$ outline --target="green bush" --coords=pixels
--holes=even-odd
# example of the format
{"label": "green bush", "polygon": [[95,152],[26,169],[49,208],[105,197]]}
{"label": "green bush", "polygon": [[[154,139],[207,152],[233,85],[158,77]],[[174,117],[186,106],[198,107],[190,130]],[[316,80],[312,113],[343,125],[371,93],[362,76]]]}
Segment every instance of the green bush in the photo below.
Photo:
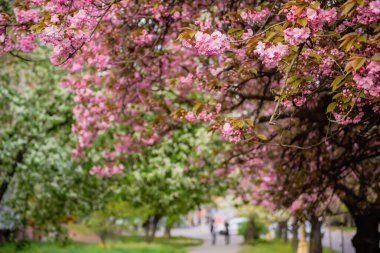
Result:
{"label": "green bush", "polygon": [[[259,221],[256,220],[254,221],[255,225],[255,238],[253,239],[258,239],[262,233],[263,234],[264,234],[268,232],[267,228],[265,224]],[[248,222],[244,222],[240,224],[239,223],[239,227],[238,234],[241,235],[246,236],[247,232],[250,222],[251,221],[246,221]]]}

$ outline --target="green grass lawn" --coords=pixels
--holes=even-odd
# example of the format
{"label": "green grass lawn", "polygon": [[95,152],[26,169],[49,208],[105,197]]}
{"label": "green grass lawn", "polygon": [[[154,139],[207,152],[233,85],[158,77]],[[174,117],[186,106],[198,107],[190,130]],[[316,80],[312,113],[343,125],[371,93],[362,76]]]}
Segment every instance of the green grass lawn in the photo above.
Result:
{"label": "green grass lawn", "polygon": [[341,230],[349,232],[355,232],[356,230],[356,228],[355,227],[339,226],[335,226],[331,227],[331,230],[336,230],[340,231]]}
{"label": "green grass lawn", "polygon": [[61,246],[57,244],[49,243],[33,243],[28,247],[21,250],[16,250],[15,246],[10,244],[0,247],[0,253],[184,253],[187,251],[185,249],[168,245],[159,244],[155,243],[150,244],[140,243],[119,243],[109,243],[106,248],[99,244],[89,243],[71,243],[66,246]]}
{"label": "green grass lawn", "polygon": [[[286,244],[280,241],[276,240],[272,241],[259,240],[252,243],[251,244],[251,245],[246,247],[238,253],[296,253],[292,249],[290,244]],[[337,253],[339,252],[335,251],[325,248],[323,252],[326,253]]]}
{"label": "green grass lawn", "polygon": [[[200,239],[186,237],[180,236],[174,236],[169,239],[165,237],[156,237],[153,242],[157,244],[165,245],[169,245],[177,248],[190,247],[197,246],[202,244],[202,240]],[[142,236],[120,236],[122,237],[118,237],[118,241],[125,242],[125,243],[136,242],[144,242],[144,237]]]}
{"label": "green grass lawn", "polygon": [[170,239],[159,237],[155,239],[153,243],[148,244],[144,242],[144,238],[141,236],[123,236],[108,242],[105,247],[101,244],[93,243],[84,243],[72,242],[65,246],[53,243],[43,243],[33,242],[21,250],[16,250],[15,244],[7,244],[0,247],[0,253],[186,253],[186,247],[195,246],[202,244],[202,240],[184,237],[174,237]]}

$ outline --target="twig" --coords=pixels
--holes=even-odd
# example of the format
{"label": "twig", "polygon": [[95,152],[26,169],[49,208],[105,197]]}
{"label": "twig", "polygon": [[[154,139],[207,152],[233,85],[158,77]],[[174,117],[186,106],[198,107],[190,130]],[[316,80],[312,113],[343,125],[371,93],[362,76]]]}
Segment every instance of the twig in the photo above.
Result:
{"label": "twig", "polygon": [[252,38],[256,36],[258,36],[264,33],[270,29],[274,27],[282,24],[286,22],[284,21],[279,23],[278,23],[271,26],[270,26],[261,32],[258,32],[251,36],[251,37],[241,40],[230,41],[228,42],[234,43],[243,42],[247,41]]}
{"label": "twig", "polygon": [[304,45],[303,43],[299,48],[290,65],[287,70],[284,78],[284,82],[281,88],[278,101],[277,102],[275,109],[270,119],[269,124],[273,124],[273,120],[275,119],[275,116],[279,108],[279,106],[282,101],[281,95],[282,96],[284,91],[287,84],[287,80],[289,76],[289,74],[293,66],[298,58],[299,55]]}
{"label": "twig", "polygon": [[[97,28],[99,27],[100,23],[104,17],[108,12],[112,6],[112,5],[117,2],[115,1],[112,3],[111,3],[100,17],[100,18],[97,23],[95,27],[91,33],[89,39],[90,41]],[[82,44],[71,53],[68,56],[64,61],[57,65],[58,66],[60,66],[67,62],[67,61],[75,55],[77,51],[78,51],[85,45],[86,41],[85,40]]]}

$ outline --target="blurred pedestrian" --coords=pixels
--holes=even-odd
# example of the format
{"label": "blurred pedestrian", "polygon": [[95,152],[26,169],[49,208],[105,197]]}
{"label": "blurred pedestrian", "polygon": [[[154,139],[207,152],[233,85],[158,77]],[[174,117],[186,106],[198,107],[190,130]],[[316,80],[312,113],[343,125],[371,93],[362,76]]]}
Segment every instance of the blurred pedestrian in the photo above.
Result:
{"label": "blurred pedestrian", "polygon": [[227,220],[224,225],[225,225],[225,229],[224,233],[225,237],[225,242],[227,246],[230,242],[230,237],[229,228],[229,224]]}
{"label": "blurred pedestrian", "polygon": [[211,220],[210,230],[212,237],[212,245],[215,245],[216,243],[217,237],[217,233],[215,225],[214,219]]}

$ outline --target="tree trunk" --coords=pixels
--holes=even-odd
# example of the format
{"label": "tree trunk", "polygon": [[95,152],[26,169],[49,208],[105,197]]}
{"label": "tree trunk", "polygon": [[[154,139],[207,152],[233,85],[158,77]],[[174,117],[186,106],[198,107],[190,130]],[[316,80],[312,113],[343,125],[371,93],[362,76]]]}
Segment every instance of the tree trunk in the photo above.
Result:
{"label": "tree trunk", "polygon": [[299,228],[298,224],[298,220],[294,218],[292,226],[292,247],[294,251],[296,251],[298,246],[298,228]]}
{"label": "tree trunk", "polygon": [[310,220],[311,226],[310,242],[310,246],[309,253],[321,253],[323,252],[322,245],[322,237],[321,230],[322,222],[317,216],[313,215],[312,215]]}
{"label": "tree trunk", "polygon": [[0,203],[2,202],[5,195],[12,179],[15,175],[18,164],[23,162],[25,151],[26,153],[26,145],[25,145],[22,150],[18,151],[16,158],[11,167],[10,171],[8,171],[3,181],[0,186]]}
{"label": "tree trunk", "polygon": [[150,238],[149,239],[150,231],[150,226],[151,228],[150,224],[151,216],[149,216],[146,220],[142,225],[142,226],[144,229],[144,238],[145,242],[149,242]]}
{"label": "tree trunk", "polygon": [[165,228],[165,237],[168,237],[166,238],[171,239],[171,230],[172,226],[168,225],[166,225]]}
{"label": "tree trunk", "polygon": [[106,243],[108,234],[108,231],[106,230],[102,230],[101,232],[100,230],[99,237],[100,238],[102,245],[103,243],[104,247],[106,247]]}
{"label": "tree trunk", "polygon": [[288,239],[287,236],[287,229],[288,231],[287,225],[287,221],[280,221],[282,222],[278,222],[277,238],[283,239],[286,244]]}
{"label": "tree trunk", "polygon": [[250,218],[248,222],[246,231],[245,232],[244,238],[245,242],[248,242],[254,240],[256,237],[256,226],[254,218]]}
{"label": "tree trunk", "polygon": [[356,250],[356,253],[380,253],[379,245],[380,241],[380,235],[378,230],[378,226],[380,221],[380,210],[376,210],[368,214],[358,215],[353,215],[355,223],[357,230],[355,235],[352,240],[353,245]]}
{"label": "tree trunk", "polygon": [[10,241],[12,233],[11,230],[1,229],[0,230],[0,244]]}
{"label": "tree trunk", "polygon": [[278,239],[282,238],[283,228],[283,222],[278,222],[278,226],[276,232],[276,238],[280,238]]}
{"label": "tree trunk", "polygon": [[150,235],[148,237],[147,243],[148,241],[149,243],[153,241],[154,240],[157,229],[157,227],[158,223],[161,218],[161,216],[159,215],[154,215],[150,220]]}
{"label": "tree trunk", "polygon": [[283,239],[284,243],[286,243],[287,245],[288,241],[288,225],[287,221],[285,221],[285,225],[283,229]]}

